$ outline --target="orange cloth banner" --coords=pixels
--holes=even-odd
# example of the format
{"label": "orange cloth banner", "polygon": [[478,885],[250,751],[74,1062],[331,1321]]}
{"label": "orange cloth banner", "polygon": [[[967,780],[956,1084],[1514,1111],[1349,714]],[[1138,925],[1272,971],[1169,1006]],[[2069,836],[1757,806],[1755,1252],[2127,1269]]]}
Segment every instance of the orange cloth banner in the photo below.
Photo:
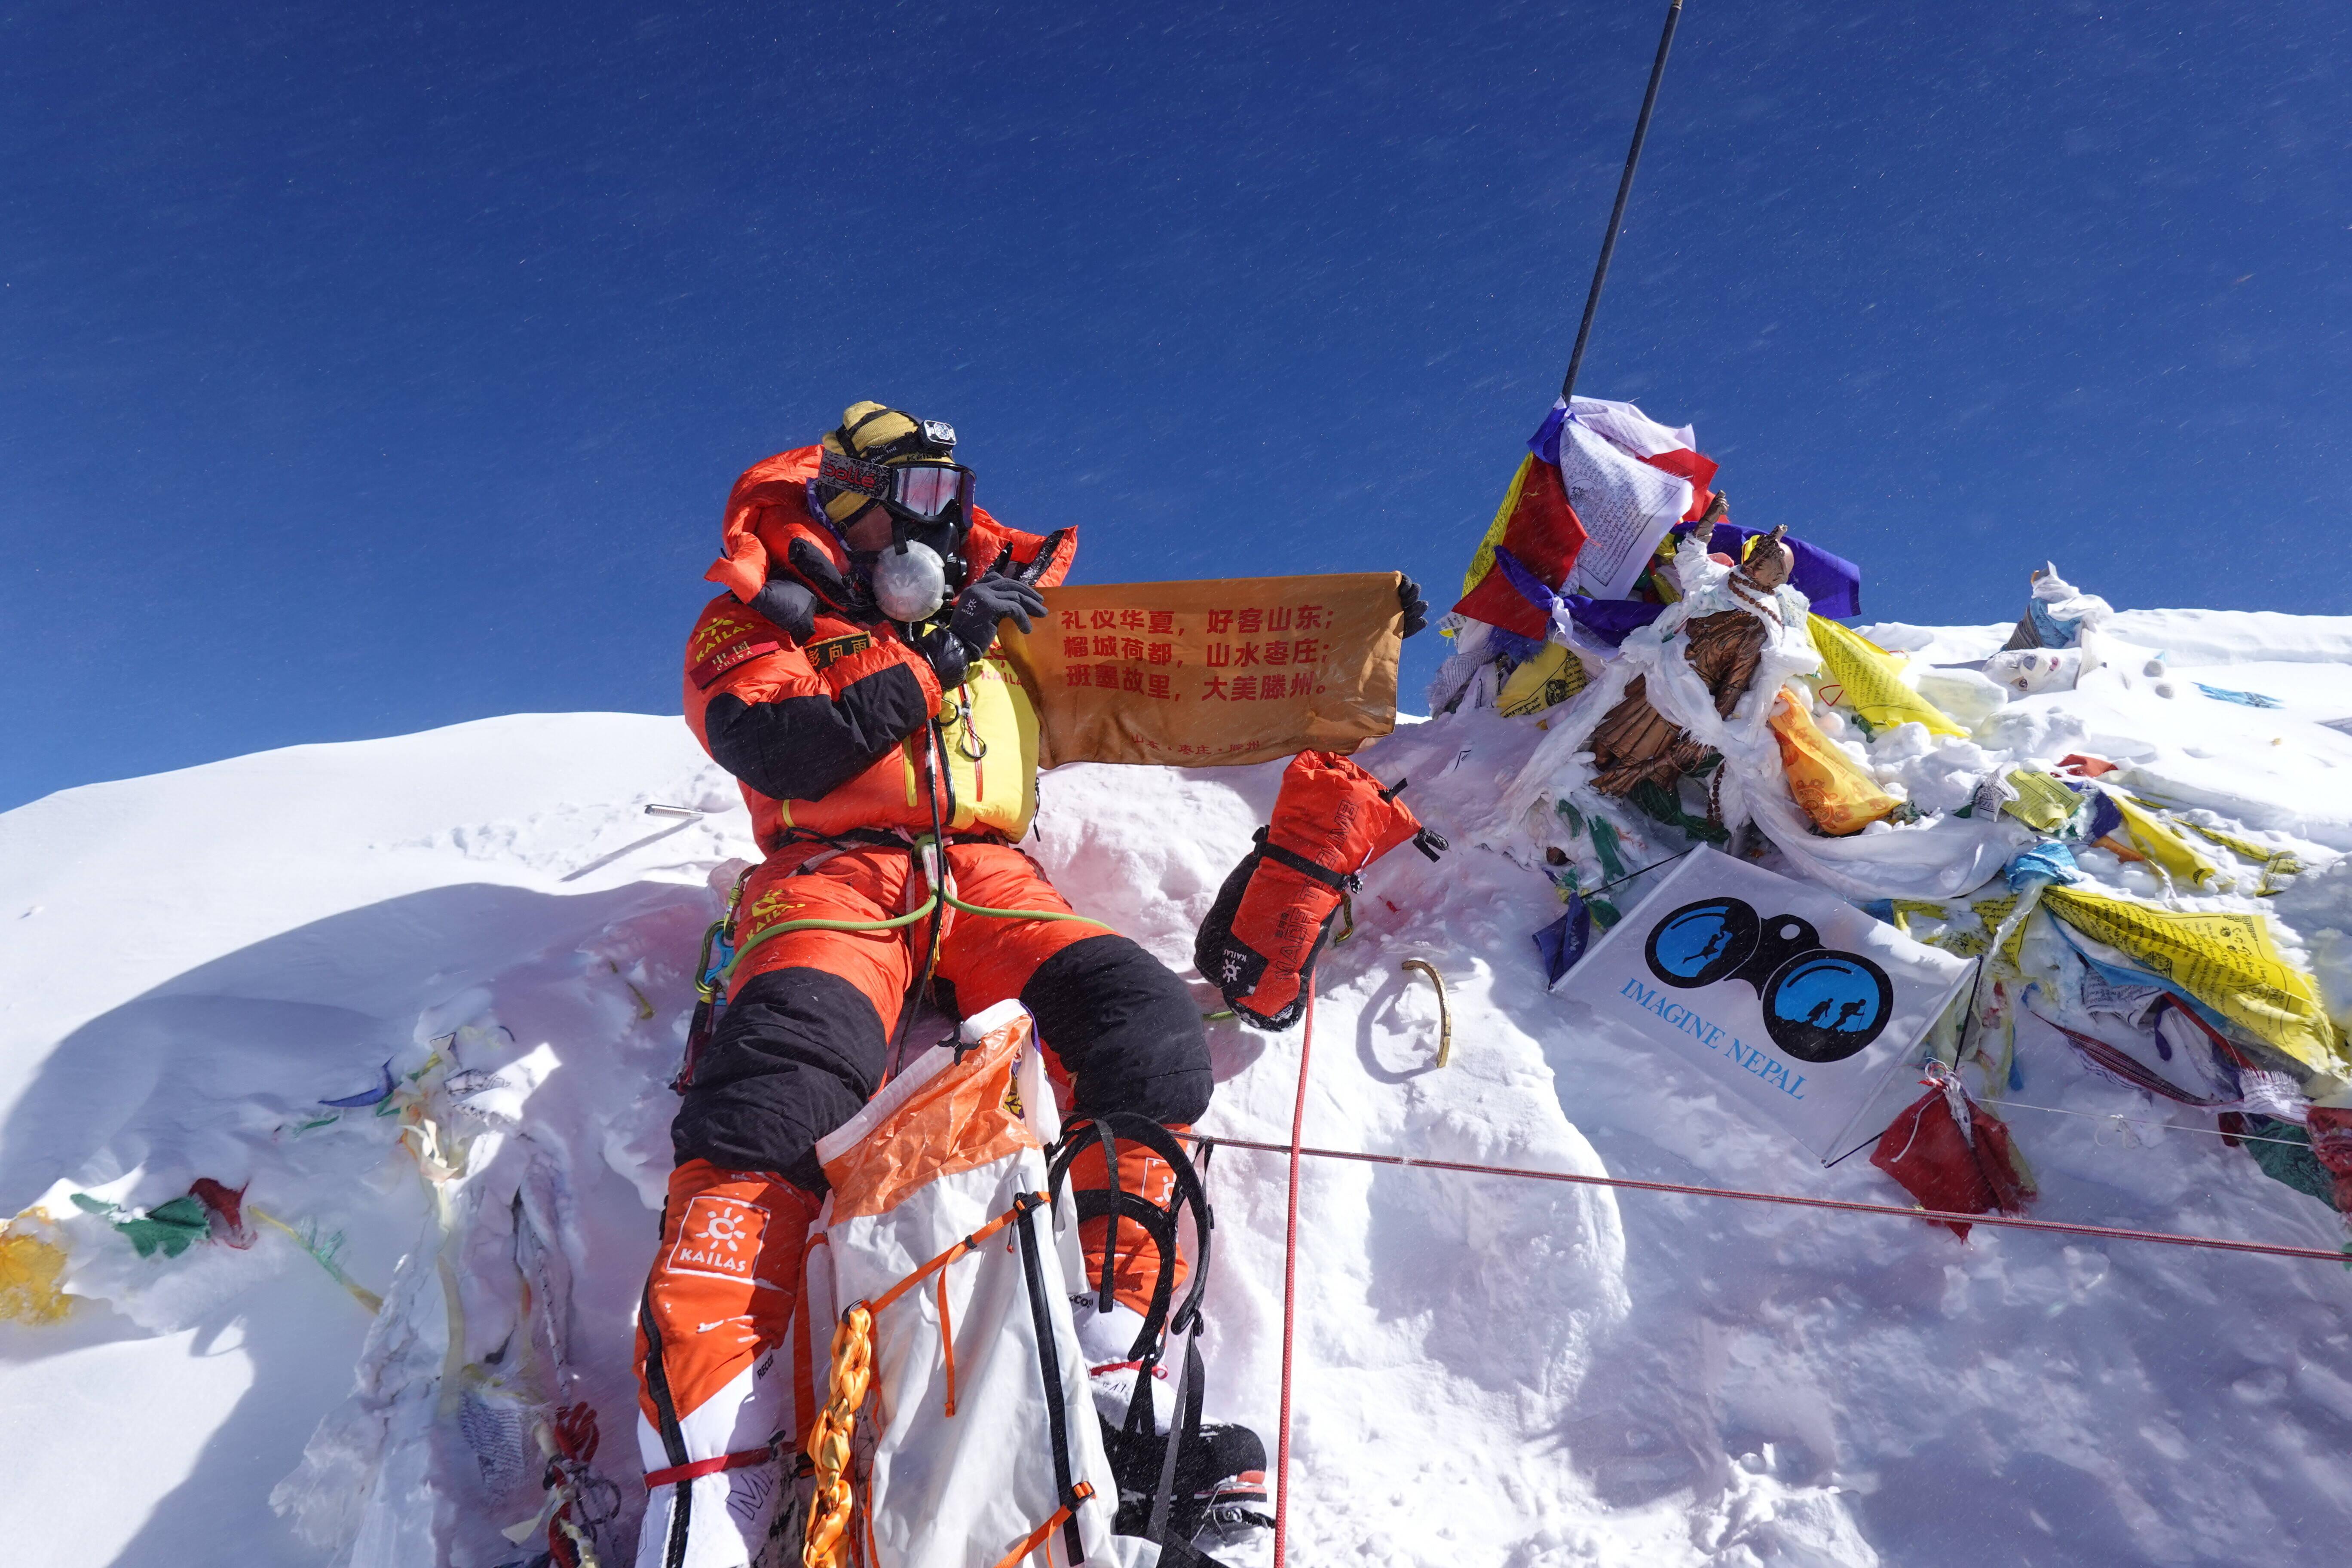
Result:
{"label": "orange cloth banner", "polygon": [[1850,836],[1888,815],[1900,804],[1822,732],[1809,712],[1783,691],[1767,722],[1776,736],[1790,794],[1820,830],[1829,837]]}
{"label": "orange cloth banner", "polygon": [[1084,762],[1202,766],[1254,763],[1311,749],[1344,753],[1393,730],[1402,622],[1396,573],[1377,573],[1150,584],[1066,585],[1043,590],[1048,611],[1027,636],[1007,622],[999,644],[1032,694],[1041,723],[1039,766]]}

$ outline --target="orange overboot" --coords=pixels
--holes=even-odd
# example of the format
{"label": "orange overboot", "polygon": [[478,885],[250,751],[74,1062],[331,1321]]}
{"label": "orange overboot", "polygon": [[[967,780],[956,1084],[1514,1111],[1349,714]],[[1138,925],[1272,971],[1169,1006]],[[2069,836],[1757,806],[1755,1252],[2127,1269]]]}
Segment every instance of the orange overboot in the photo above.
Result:
{"label": "orange overboot", "polygon": [[[1141,1225],[1123,1221],[1117,1226],[1117,1249],[1111,1270],[1114,1300],[1139,1314],[1147,1311],[1157,1289],[1160,1266],[1160,1246]],[[1175,1172],[1166,1160],[1140,1142],[1122,1138],[1118,1143],[1118,1187],[1165,1211],[1171,1209],[1176,1188]],[[1112,1242],[1113,1216],[1103,1215],[1082,1221],[1078,1231],[1089,1285],[1099,1289],[1106,1250]],[[1077,1191],[1106,1186],[1104,1147],[1097,1142],[1082,1149],[1071,1161],[1069,1184]],[[1171,1289],[1181,1288],[1188,1273],[1188,1262],[1179,1254]]]}
{"label": "orange overboot", "polygon": [[[1159,1287],[1161,1256],[1159,1240],[1137,1220],[1099,1215],[1080,1221],[1078,1235],[1087,1292],[1073,1299],[1075,1323],[1098,1408],[1115,1424],[1124,1416],[1146,1353],[1136,1348]],[[1118,1186],[1165,1213],[1173,1213],[1177,1176],[1169,1163],[1147,1145],[1123,1136],[1118,1140]],[[1106,1157],[1101,1142],[1083,1146],[1071,1162],[1067,1184],[1076,1194],[1106,1187]],[[1154,1392],[1156,1413],[1163,1428],[1171,1413],[1170,1367],[1159,1366]],[[1171,1301],[1179,1298],[1190,1266],[1179,1251],[1170,1289]],[[1112,1300],[1107,1310],[1099,1299],[1108,1252]]]}
{"label": "orange overboot", "polygon": [[776,1500],[784,1491],[776,1470],[776,1437],[790,1435],[790,1358],[771,1353],[782,1347],[799,1290],[802,1247],[819,1205],[810,1194],[773,1173],[722,1170],[695,1159],[673,1172],[658,1250],[640,1309],[635,1353],[640,1389],[639,1439],[649,1494],[636,1559],[640,1568],[745,1568],[765,1542]]}
{"label": "orange overboot", "polygon": [[[1241,1547],[1268,1528],[1265,1445],[1244,1426],[1202,1422],[1203,1367],[1188,1340],[1181,1350],[1163,1323],[1153,1336],[1150,1315],[1159,1295],[1162,1242],[1139,1220],[1099,1214],[1081,1221],[1078,1231],[1088,1290],[1073,1300],[1074,1321],[1120,1498],[1115,1531],[1140,1534],[1147,1526],[1162,1477],[1167,1441],[1179,1445],[1167,1522],[1173,1540]],[[1118,1187],[1160,1209],[1176,1237],[1189,1223],[1177,1173],[1166,1158],[1132,1136],[1118,1137]],[[1105,1187],[1106,1159],[1100,1141],[1083,1145],[1070,1161],[1068,1184],[1079,1195]],[[1174,1260],[1162,1309],[1171,1313],[1181,1300],[1190,1264],[1180,1249]],[[1144,1430],[1137,1384],[1149,1371],[1150,1430]],[[1108,1258],[1112,1302],[1106,1311],[1099,1298]],[[1174,1384],[1180,1371],[1186,1384],[1181,1403]]]}

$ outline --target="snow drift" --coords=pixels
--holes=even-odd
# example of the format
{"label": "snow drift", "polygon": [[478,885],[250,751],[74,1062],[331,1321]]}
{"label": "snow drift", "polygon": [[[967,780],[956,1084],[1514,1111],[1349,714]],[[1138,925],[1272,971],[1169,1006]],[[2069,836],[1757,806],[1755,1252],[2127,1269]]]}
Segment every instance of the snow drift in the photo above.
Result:
{"label": "snow drift", "polygon": [[[527,1563],[541,1502],[533,1412],[584,1402],[605,1434],[579,1500],[617,1556],[643,1500],[630,1450],[629,1317],[654,1245],[676,1067],[716,867],[752,852],[739,799],[675,719],[590,714],[498,719],[398,740],[296,749],[52,796],[0,819],[0,1214],[39,1205],[81,1308],[60,1324],[0,1322],[0,1450],[11,1458],[18,1560],[59,1564]],[[2352,1278],[2329,1265],[1927,1226],[1906,1221],[1350,1164],[1310,1163],[1305,1174],[1291,1540],[1299,1563],[1797,1564],[2314,1561],[2338,1551],[2352,1520]],[[1686,1076],[1547,995],[1529,935],[1560,911],[1548,880],[1475,842],[1548,734],[1485,709],[1407,726],[1359,755],[1460,847],[1440,865],[1393,855],[1369,872],[1353,937],[1322,965],[1307,1142],[1465,1162],[1901,1202],[1861,1160],[1828,1170]],[[2273,899],[2341,1024],[2352,1005],[2352,638],[2335,622],[2168,610],[2128,636],[2168,647],[2178,673],[2280,699],[2276,710],[2063,692],[2009,704],[1969,742],[2024,760],[2101,748],[2189,807],[2297,851],[2310,869]],[[2023,1057],[2013,1126],[2055,1218],[2335,1247],[2337,1217],[2211,1136],[2210,1116],[2158,1104],[2050,1054]],[[1224,771],[1071,766],[1045,775],[1034,852],[1072,901],[1186,969],[1195,924],[1273,802],[1279,763]],[[1212,1415],[1276,1425],[1284,1162],[1223,1149],[1207,1172],[1223,1239],[1209,1299]],[[1219,1090],[1204,1131],[1286,1140],[1302,1037],[1212,1026]],[[247,1230],[142,1258],[114,1222],[185,1194],[200,1176],[244,1192]],[[2008,628],[1874,628],[1873,636],[1946,662],[1983,657]],[[1436,1004],[1412,957],[1448,978],[1454,1065],[1434,1069]],[[2153,897],[2147,871],[2088,857],[2097,884]],[[1873,757],[1929,789],[1928,754]]]}

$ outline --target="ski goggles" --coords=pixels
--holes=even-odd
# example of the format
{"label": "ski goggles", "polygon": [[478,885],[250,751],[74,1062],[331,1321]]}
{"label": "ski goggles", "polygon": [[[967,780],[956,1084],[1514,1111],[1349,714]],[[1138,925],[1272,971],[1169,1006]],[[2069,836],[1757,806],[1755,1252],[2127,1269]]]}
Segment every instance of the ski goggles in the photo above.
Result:
{"label": "ski goggles", "polygon": [[971,514],[974,477],[971,469],[948,462],[922,461],[897,464],[872,463],[827,450],[822,458],[818,482],[845,492],[864,495],[905,517],[926,521],[939,521],[951,504],[959,507],[961,517],[968,521]]}

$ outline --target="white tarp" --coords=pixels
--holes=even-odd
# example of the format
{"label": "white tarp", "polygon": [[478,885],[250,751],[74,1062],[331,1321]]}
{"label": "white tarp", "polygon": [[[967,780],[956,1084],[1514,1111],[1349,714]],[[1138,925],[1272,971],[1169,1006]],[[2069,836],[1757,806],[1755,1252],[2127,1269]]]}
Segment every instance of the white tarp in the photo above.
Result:
{"label": "white tarp", "polygon": [[[1056,1212],[1034,1217],[1045,1290],[1034,1302],[1024,1279],[1023,1247],[1009,1229],[877,1315],[873,1326],[874,1388],[857,1432],[865,1506],[881,1568],[957,1568],[997,1562],[1058,1506],[1054,1434],[1042,1393],[1045,1361],[1034,1318],[1041,1304],[1049,1322],[1072,1473],[1094,1490],[1075,1515],[1087,1563],[1122,1565],[1152,1557],[1143,1542],[1110,1534],[1119,1495],[1104,1450],[1069,1300],[1084,1286],[1067,1194]],[[1045,1191],[1048,1172],[1039,1145],[1059,1132],[1031,1020],[1017,1001],[1005,1001],[962,1023],[963,1060],[940,1048],[919,1057],[852,1120],[816,1146],[829,1165],[950,1077],[1004,1083],[1010,1057],[1012,1094],[979,1112],[1024,1120],[1033,1136],[1021,1147],[980,1165],[948,1169],[884,1211],[840,1220],[826,1208],[830,1289],[806,1306],[826,1310],[814,1342],[821,1362],[831,1320],[846,1302],[874,1300],[1012,1206],[1017,1194]],[[1028,1560],[1067,1562],[1065,1531],[1058,1530]],[[943,1304],[951,1317],[953,1415],[948,1413],[949,1368],[940,1318]]]}
{"label": "white tarp", "polygon": [[1871,1109],[1893,1069],[1908,1059],[1970,973],[1967,961],[1913,941],[1831,894],[1703,847],[1686,857],[1634,912],[1605,935],[1559,984],[1559,993],[1663,1052],[1700,1066],[1727,1096],[1788,1132],[1826,1162],[1881,1129],[1857,1124]]}

